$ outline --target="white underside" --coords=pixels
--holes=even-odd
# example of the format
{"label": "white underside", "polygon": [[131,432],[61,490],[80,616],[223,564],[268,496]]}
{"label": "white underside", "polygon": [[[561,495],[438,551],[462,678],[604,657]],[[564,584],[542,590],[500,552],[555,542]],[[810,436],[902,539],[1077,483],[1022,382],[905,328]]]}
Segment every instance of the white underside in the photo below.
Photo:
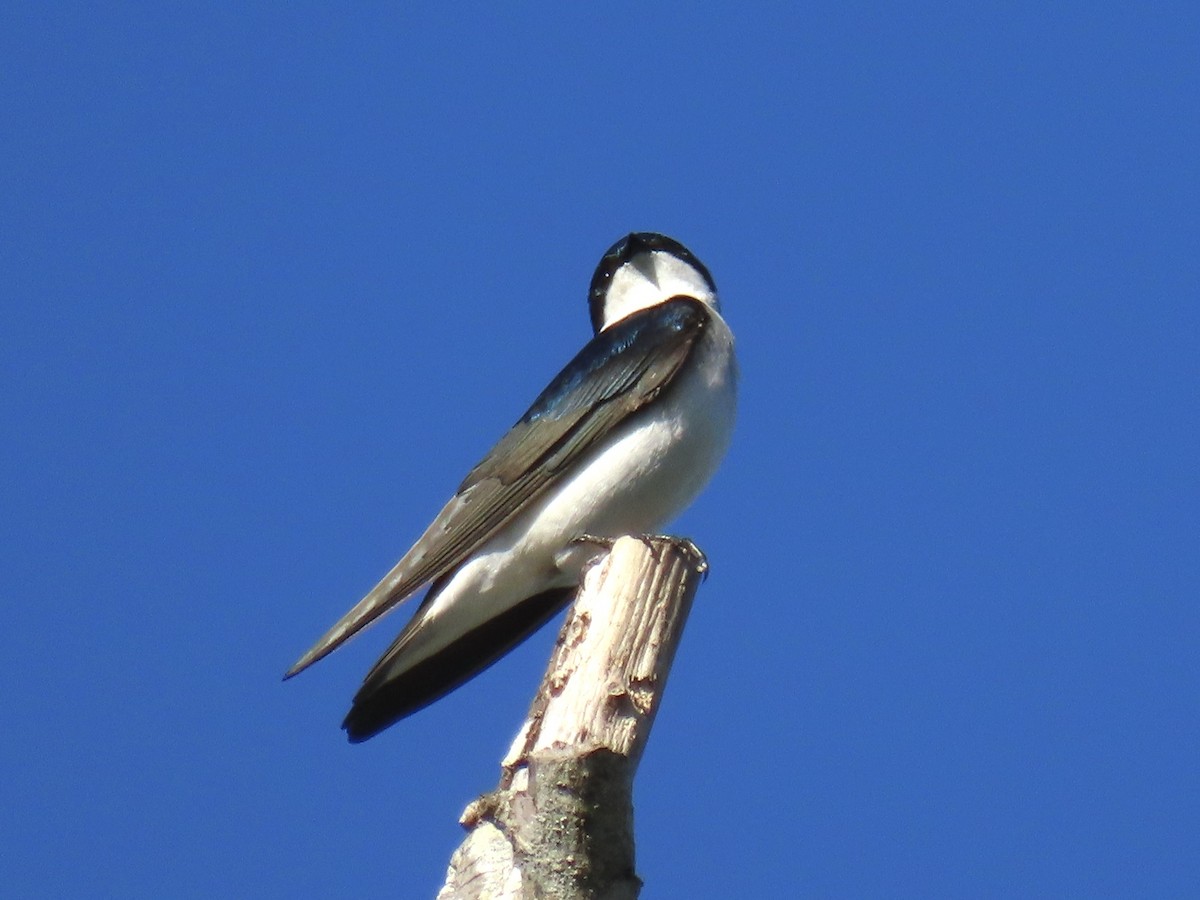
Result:
{"label": "white underside", "polygon": [[542,591],[577,584],[583,565],[598,552],[596,547],[572,542],[582,534],[608,537],[657,531],[686,508],[710,479],[728,448],[735,417],[737,376],[731,334],[719,316],[714,314],[713,325],[668,397],[618,431],[582,463],[577,473],[565,480],[495,536],[452,576],[423,615],[426,636],[405,663],[413,664],[434,653],[494,615]]}

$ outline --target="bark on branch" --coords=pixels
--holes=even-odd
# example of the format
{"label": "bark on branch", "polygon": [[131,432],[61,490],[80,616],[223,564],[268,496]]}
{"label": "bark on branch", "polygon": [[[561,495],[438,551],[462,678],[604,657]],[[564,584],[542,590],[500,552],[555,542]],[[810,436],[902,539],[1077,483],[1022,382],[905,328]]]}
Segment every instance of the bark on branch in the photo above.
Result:
{"label": "bark on branch", "polygon": [[632,784],[695,593],[707,567],[702,553],[689,541],[666,537],[621,537],[585,574],[581,590],[562,628],[548,668],[522,728],[504,760],[499,788],[469,804],[460,820],[470,833],[455,853],[438,900],[635,899],[641,886],[634,864]]}

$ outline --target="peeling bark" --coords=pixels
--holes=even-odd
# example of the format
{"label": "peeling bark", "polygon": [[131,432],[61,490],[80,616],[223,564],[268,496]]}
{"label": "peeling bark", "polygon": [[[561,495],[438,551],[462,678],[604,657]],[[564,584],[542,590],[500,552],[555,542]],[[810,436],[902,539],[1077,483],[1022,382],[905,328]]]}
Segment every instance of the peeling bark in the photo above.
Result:
{"label": "peeling bark", "polygon": [[641,884],[635,870],[632,786],[695,592],[707,568],[702,553],[689,541],[666,537],[622,537],[585,573],[581,590],[562,628],[549,665],[526,720],[504,760],[499,788],[469,804],[460,821],[470,833],[455,853],[438,900],[528,900],[535,898],[624,900],[637,897]]}

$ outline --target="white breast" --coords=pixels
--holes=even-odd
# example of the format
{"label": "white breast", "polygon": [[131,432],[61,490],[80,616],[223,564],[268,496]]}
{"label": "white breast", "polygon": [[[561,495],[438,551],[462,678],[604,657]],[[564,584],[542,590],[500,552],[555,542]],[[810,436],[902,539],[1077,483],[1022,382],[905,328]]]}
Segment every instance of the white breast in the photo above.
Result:
{"label": "white breast", "polygon": [[583,534],[612,537],[630,533],[654,533],[690,504],[715,472],[728,447],[735,419],[737,376],[731,333],[719,315],[713,312],[713,322],[668,395],[629,422],[578,463],[576,473],[555,486],[513,522],[509,523],[453,574],[424,616],[444,622],[448,640],[517,602],[544,590],[576,584],[583,565],[596,554],[596,547],[572,542]]}
{"label": "white breast", "polygon": [[[550,491],[530,517],[522,540],[550,546],[556,554],[582,532],[607,537],[630,533],[651,533],[661,528],[686,508],[711,478],[728,448],[735,420],[737,377],[731,333],[719,315],[713,314],[713,322],[668,396],[624,426],[590,456],[577,473]],[[575,560],[561,561],[574,578]]]}

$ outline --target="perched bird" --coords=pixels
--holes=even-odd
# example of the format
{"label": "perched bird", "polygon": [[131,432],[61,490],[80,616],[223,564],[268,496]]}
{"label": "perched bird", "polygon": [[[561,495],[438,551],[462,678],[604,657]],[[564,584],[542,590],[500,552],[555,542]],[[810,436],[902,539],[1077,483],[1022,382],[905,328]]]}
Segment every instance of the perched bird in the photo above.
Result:
{"label": "perched bird", "polygon": [[683,510],[711,478],[728,446],[735,417],[737,372],[732,334],[720,314],[716,287],[706,267],[684,245],[657,233],[632,233],[615,244],[601,259],[590,284],[589,301],[594,337],[551,382],[522,417],[471,472],[425,532],[381,582],[335,624],[285,675],[287,679],[320,659],[426,584],[432,585],[413,617],[366,677],[343,724],[351,742],[362,742],[462,685],[529,636],[573,598],[584,566],[597,549],[578,538],[655,532]]}

